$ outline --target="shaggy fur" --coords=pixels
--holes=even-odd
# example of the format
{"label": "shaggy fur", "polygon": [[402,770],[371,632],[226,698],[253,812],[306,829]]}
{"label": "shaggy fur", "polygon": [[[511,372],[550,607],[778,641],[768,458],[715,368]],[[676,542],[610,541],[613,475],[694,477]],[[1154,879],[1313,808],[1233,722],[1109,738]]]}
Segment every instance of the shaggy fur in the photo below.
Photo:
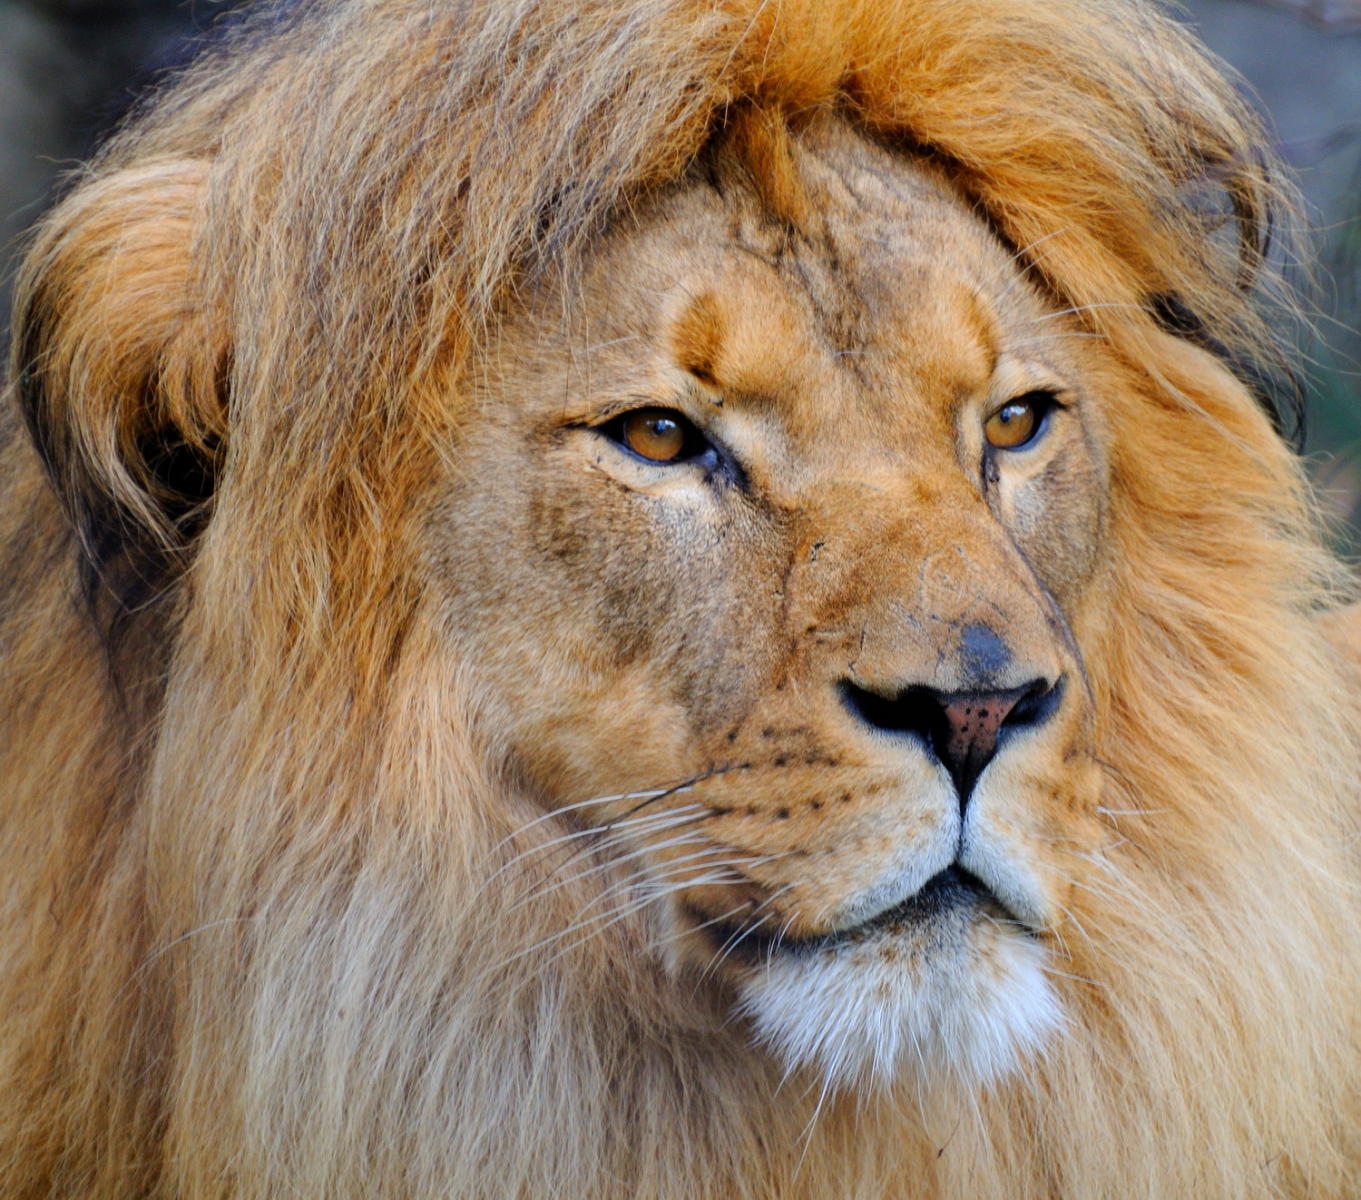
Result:
{"label": "shaggy fur", "polygon": [[[1259,128],[1178,25],[1126,0],[689,1],[353,0],[261,13],[160,96],[108,148],[36,234],[16,296],[12,394],[0,445],[0,1080],[0,1192],[7,1196],[1352,1196],[1361,1190],[1361,906],[1357,886],[1357,675],[1340,653],[1346,580],[1323,549],[1299,465],[1240,384],[1279,368],[1253,297],[1268,289],[1262,241],[1279,202]],[[1092,341],[1102,462],[1100,567],[1073,600],[1100,795],[1068,824],[1087,866],[1044,950],[1064,1032],[1023,1047],[1013,1071],[828,1088],[799,1051],[791,1074],[734,1014],[732,991],[676,974],[646,904],[622,906],[610,867],[632,844],[603,838],[596,871],[572,870],[576,792],[516,742],[485,665],[536,650],[522,631],[506,646],[451,622],[446,596],[487,584],[446,569],[429,530],[488,527],[451,482],[478,476],[477,435],[538,343],[523,329],[566,328],[601,248],[696,180],[754,194],[777,226],[806,231],[819,219],[802,183],[815,157],[787,144],[830,114],[956,191],[1048,307]],[[507,610],[534,592],[529,545],[514,541],[491,571]],[[702,381],[714,335],[702,304],[687,313],[685,369]],[[615,679],[621,730],[587,731],[601,746],[627,746],[631,674]],[[624,788],[647,799],[666,773]]]}

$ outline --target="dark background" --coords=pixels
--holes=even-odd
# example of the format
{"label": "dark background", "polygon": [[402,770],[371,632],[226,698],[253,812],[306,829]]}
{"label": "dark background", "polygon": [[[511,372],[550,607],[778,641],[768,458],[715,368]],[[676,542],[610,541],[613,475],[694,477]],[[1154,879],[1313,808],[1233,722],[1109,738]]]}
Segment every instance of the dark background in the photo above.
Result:
{"label": "dark background", "polygon": [[[1361,0],[1191,0],[1177,13],[1196,27],[1207,44],[1237,69],[1277,133],[1284,156],[1300,174],[1319,271],[1310,298],[1317,308],[1316,332],[1301,335],[1309,366],[1308,442],[1311,466],[1327,510],[1338,521],[1338,546],[1353,556],[1361,549],[1361,318]],[[37,218],[60,186],[61,176],[86,155],[139,92],[191,55],[193,42],[232,9],[250,0],[0,0],[0,318],[8,325],[8,284],[22,232]]]}

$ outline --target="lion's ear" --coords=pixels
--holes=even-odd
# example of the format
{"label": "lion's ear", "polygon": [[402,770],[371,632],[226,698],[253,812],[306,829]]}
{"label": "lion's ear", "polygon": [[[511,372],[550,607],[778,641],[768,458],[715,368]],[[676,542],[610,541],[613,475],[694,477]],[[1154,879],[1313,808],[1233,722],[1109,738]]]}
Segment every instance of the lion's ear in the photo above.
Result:
{"label": "lion's ear", "polygon": [[101,590],[127,609],[143,602],[177,569],[207,517],[225,434],[223,388],[228,350],[221,323],[211,318],[195,273],[193,248],[207,194],[207,167],[203,163],[174,161],[119,172],[76,188],[46,221],[25,262],[16,291],[13,355],[20,401],[35,444],[76,527]]}
{"label": "lion's ear", "polygon": [[[1269,166],[1252,153],[1226,154],[1216,157],[1207,154],[1201,171],[1182,183],[1177,192],[1181,219],[1191,243],[1200,248],[1207,276],[1217,278],[1225,294],[1238,296],[1245,311],[1265,300],[1278,306],[1276,325],[1297,315],[1286,295],[1271,291],[1272,274],[1268,264],[1275,220],[1299,211],[1299,203],[1287,180],[1273,179]],[[1304,414],[1304,386],[1289,356],[1267,338],[1248,342],[1224,336],[1235,328],[1223,313],[1201,308],[1201,299],[1166,290],[1145,297],[1150,313],[1164,331],[1187,341],[1220,359],[1249,391],[1282,436],[1302,441]],[[1259,282],[1268,280],[1266,296],[1260,295]]]}

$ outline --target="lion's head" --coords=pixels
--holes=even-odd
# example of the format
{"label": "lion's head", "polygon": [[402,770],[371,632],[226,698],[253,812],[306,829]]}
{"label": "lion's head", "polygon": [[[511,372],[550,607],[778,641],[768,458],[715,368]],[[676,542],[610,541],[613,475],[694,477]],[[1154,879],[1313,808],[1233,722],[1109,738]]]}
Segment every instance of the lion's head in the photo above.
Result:
{"label": "lion's head", "polygon": [[787,192],[776,211],[734,171],[671,188],[602,241],[573,290],[578,315],[558,326],[559,294],[507,324],[463,446],[478,470],[457,474],[430,517],[431,571],[449,630],[471,647],[471,671],[496,709],[494,723],[533,792],[564,811],[569,829],[594,826],[608,836],[656,906],[670,956],[731,983],[758,1030],[794,1065],[817,1063],[839,1082],[922,1069],[988,1077],[1055,1029],[1060,1009],[1044,974],[1046,932],[1060,928],[1076,875],[1073,855],[1094,852],[1106,838],[1081,637],[1107,604],[1099,575],[1110,465],[1100,394],[1119,382],[940,168],[893,153],[829,114],[762,150],[782,156]]}
{"label": "lion's head", "polygon": [[1356,689],[1320,619],[1348,586],[1321,546],[1295,460],[1250,390],[1277,364],[1254,302],[1276,185],[1250,118],[1173,23],[1125,2],[900,5],[324,4],[247,24],[139,117],[48,220],[31,252],[16,307],[15,391],[30,437],[11,431],[3,455],[5,746],[6,964],[0,977],[0,1181],[16,1193],[482,1195],[1347,1194],[1357,1183]]}

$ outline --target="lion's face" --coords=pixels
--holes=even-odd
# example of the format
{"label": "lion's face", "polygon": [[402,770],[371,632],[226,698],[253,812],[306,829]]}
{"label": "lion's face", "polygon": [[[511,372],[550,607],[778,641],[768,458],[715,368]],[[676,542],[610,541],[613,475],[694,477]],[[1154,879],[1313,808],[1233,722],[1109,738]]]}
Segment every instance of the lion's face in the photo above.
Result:
{"label": "lion's face", "polygon": [[[937,174],[828,121],[803,134],[794,155],[809,209],[796,232],[730,179],[680,186],[605,240],[573,294],[547,296],[506,330],[465,437],[477,472],[450,473],[428,531],[452,636],[477,646],[480,677],[517,768],[569,832],[599,828],[613,899],[601,912],[646,906],[666,961],[729,987],[761,1036],[790,1064],[809,1063],[840,1083],[889,1077],[910,1063],[979,1078],[1004,1070],[1062,1020],[1044,974],[1083,854],[1092,848],[1099,767],[1090,754],[1092,714],[1081,659],[1086,606],[1101,586],[1105,491],[1099,353],[1019,268],[1012,253]],[[581,855],[544,872],[593,869]]]}

